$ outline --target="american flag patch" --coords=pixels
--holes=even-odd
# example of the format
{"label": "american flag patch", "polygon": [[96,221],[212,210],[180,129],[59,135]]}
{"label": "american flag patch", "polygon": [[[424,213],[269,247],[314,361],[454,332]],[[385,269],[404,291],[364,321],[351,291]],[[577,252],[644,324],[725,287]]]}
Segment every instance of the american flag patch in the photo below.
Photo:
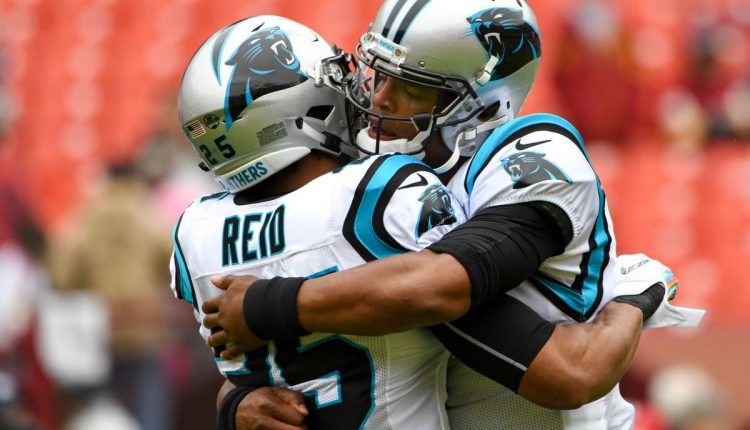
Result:
{"label": "american flag patch", "polygon": [[206,134],[206,131],[203,125],[197,120],[185,125],[185,128],[192,138],[195,139],[202,136]]}

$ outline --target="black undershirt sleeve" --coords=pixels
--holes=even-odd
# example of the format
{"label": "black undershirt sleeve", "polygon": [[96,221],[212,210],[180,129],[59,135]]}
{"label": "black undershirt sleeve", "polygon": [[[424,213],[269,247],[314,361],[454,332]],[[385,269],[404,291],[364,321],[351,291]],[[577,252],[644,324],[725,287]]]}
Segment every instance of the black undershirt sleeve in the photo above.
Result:
{"label": "black undershirt sleeve", "polygon": [[471,281],[471,302],[473,307],[515,287],[534,273],[545,259],[561,253],[572,238],[572,229],[569,219],[559,207],[549,203],[524,203],[512,205],[495,206],[481,210],[468,221],[450,232],[427,248],[433,252],[450,254],[456,258],[467,271]]}
{"label": "black undershirt sleeve", "polygon": [[517,392],[521,380],[530,364],[552,335],[555,325],[547,321],[531,309],[513,297],[502,295],[483,304],[456,321],[431,327],[430,329],[449,351],[464,364],[483,375]]}
{"label": "black undershirt sleeve", "polygon": [[489,207],[485,209],[429,247],[431,251],[451,254],[466,268],[472,284],[472,309],[463,317],[453,322],[431,327],[432,331],[453,355],[465,364],[481,374],[517,392],[520,382],[528,367],[552,335],[555,326],[518,300],[503,293],[515,287],[534,273],[546,258],[562,253],[573,236],[572,224],[563,210],[545,201],[513,205]]}

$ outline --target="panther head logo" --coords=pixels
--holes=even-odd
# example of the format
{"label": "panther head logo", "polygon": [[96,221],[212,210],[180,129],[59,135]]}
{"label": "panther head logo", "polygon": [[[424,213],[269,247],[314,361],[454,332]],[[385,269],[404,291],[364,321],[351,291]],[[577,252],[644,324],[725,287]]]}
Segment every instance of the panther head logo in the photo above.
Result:
{"label": "panther head logo", "polygon": [[572,185],[572,180],[558,167],[544,158],[546,154],[535,152],[518,152],[502,160],[502,167],[510,176],[513,182],[513,189],[517,189],[524,188],[536,183],[551,180],[557,180],[566,182]]}
{"label": "panther head logo", "polygon": [[471,31],[490,55],[498,58],[498,62],[493,71],[491,80],[504,79],[541,55],[541,43],[540,38],[536,30],[523,20],[523,13],[521,9],[499,7],[483,10],[466,19],[471,27]]}
{"label": "panther head logo", "polygon": [[419,237],[424,233],[437,226],[447,224],[453,223],[457,221],[449,192],[446,188],[439,184],[434,184],[425,189],[419,199],[423,204],[417,228],[417,237]]}
{"label": "panther head logo", "polygon": [[266,94],[295,86],[307,80],[307,76],[300,72],[300,62],[286,33],[277,26],[255,32],[239,46],[236,52],[224,64],[234,67],[227,90],[225,105],[225,118],[227,130],[231,127],[232,123],[239,118],[242,112],[256,99]]}

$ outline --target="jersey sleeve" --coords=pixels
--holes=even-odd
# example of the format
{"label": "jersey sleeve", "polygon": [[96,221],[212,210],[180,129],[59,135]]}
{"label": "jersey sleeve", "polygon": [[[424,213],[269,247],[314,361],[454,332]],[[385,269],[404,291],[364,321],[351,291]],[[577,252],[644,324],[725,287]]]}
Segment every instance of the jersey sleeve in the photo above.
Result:
{"label": "jersey sleeve", "polygon": [[434,172],[425,164],[410,156],[393,154],[376,157],[368,165],[366,171],[354,190],[352,201],[343,228],[344,235],[352,246],[368,261],[412,251],[420,250],[449,231],[465,219],[462,209],[454,197],[440,181]]}
{"label": "jersey sleeve", "polygon": [[567,217],[574,237],[579,237],[592,227],[587,224],[597,218],[597,214],[603,207],[604,197],[596,174],[590,162],[580,134],[571,124],[559,117],[547,114],[535,114],[519,118],[497,129],[483,144],[471,160],[465,176],[463,187],[469,197],[467,212],[469,217],[487,207],[532,202],[541,202],[559,207]]}
{"label": "jersey sleeve", "polygon": [[420,250],[439,239],[458,225],[465,222],[465,216],[461,207],[456,199],[432,171],[424,171],[412,173],[399,183],[385,210],[384,221],[387,232],[406,248],[412,251]]}

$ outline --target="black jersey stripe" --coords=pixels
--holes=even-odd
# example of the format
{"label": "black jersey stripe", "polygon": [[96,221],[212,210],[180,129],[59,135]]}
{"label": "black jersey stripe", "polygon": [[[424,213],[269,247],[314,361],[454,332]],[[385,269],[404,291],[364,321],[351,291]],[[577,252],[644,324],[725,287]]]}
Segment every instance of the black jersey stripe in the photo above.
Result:
{"label": "black jersey stripe", "polygon": [[[195,290],[186,261],[183,250],[179,241],[178,234],[184,216],[184,212],[180,217],[174,228],[173,237],[175,260],[175,278],[180,280],[175,283],[179,283],[180,299],[184,300],[192,304],[195,309],[198,310],[198,306],[196,298]],[[190,294],[187,298],[187,287],[189,287]],[[184,285],[186,280],[188,285]]]}
{"label": "black jersey stripe", "polygon": [[200,203],[202,203],[211,200],[221,200],[225,197],[231,193],[224,191],[220,192],[219,192],[204,196],[200,199]]}
{"label": "black jersey stripe", "polygon": [[[588,320],[594,313],[601,302],[604,288],[603,285],[604,272],[610,261],[610,252],[612,244],[612,236],[610,227],[607,220],[605,208],[606,202],[606,196],[600,184],[598,185],[599,192],[600,208],[597,220],[595,226],[589,239],[589,249],[587,263],[587,272],[596,279],[596,296],[593,302],[589,306],[584,316],[584,320]],[[589,286],[591,279],[582,282],[584,296],[588,293],[587,288],[592,288]],[[602,260],[592,267],[592,257]]]}
{"label": "black jersey stripe", "polygon": [[368,184],[372,179],[376,172],[389,156],[384,156],[374,161],[358,185],[351,205],[347,214],[342,231],[344,236],[350,244],[362,258],[369,262],[377,259],[364,245],[356,236],[354,224],[359,208],[362,199]]}
{"label": "black jersey stripe", "polygon": [[182,289],[182,278],[180,275],[180,267],[178,262],[176,251],[173,256],[173,263],[175,267],[175,277],[174,275],[175,289],[176,297],[181,300],[185,300],[183,296]]}
{"label": "black jersey stripe", "polygon": [[409,251],[389,234],[386,229],[382,218],[389,201],[404,179],[411,173],[422,170],[429,171],[426,165],[409,156],[394,154],[379,157],[374,161],[358,184],[342,230],[344,237],[363,259],[370,261]]}
{"label": "black jersey stripe", "polygon": [[375,208],[374,226],[376,234],[391,246],[397,249],[402,249],[406,252],[402,245],[395,240],[388,232],[385,226],[384,219],[385,211],[393,195],[403,183],[407,177],[414,173],[422,171],[427,172],[432,172],[429,168],[422,164],[413,163],[400,168],[392,180],[388,183],[381,196]]}
{"label": "black jersey stripe", "polygon": [[[579,274],[570,286],[549,277],[540,272],[535,273],[529,280],[541,293],[559,309],[567,315],[577,321],[586,321],[594,314],[601,302],[604,288],[603,283],[605,268],[610,264],[610,252],[612,244],[612,237],[604,209],[605,197],[603,190],[599,187],[600,210],[594,227],[588,240],[589,251],[583,255],[579,268]],[[570,305],[570,301],[579,302],[579,306],[575,307]],[[568,301],[565,300],[564,296],[568,296]]]}

